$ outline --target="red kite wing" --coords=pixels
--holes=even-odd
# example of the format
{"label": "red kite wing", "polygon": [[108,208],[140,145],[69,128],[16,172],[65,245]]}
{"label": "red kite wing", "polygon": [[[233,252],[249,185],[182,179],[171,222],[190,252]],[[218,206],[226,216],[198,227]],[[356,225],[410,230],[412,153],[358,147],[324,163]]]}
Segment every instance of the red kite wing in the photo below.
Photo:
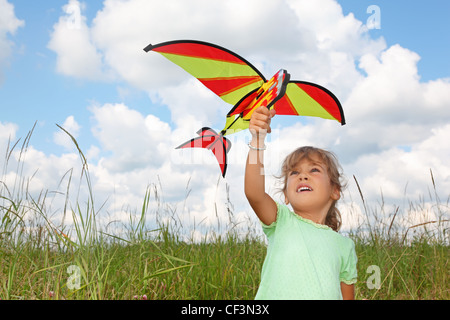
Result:
{"label": "red kite wing", "polygon": [[226,102],[234,105],[250,92],[260,87],[264,84],[265,80],[264,76],[252,65],[246,60],[235,53],[216,45],[205,42],[190,40],[178,40],[148,46],[143,50],[147,51],[154,51],[159,53],[188,72],[221,98]]}
{"label": "red kite wing", "polygon": [[338,120],[343,126],[345,123],[345,119],[342,107],[339,101],[334,94],[327,89],[319,85],[313,83],[301,81],[290,81],[287,86],[285,95],[279,101],[275,103],[276,115],[295,115],[319,117],[322,118],[327,119]]}

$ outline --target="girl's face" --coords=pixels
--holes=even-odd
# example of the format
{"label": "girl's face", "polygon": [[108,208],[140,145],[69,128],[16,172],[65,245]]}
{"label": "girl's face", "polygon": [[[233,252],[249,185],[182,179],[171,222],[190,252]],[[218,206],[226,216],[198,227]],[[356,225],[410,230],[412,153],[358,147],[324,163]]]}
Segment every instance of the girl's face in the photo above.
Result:
{"label": "girl's face", "polygon": [[331,184],[327,168],[323,162],[317,157],[312,157],[311,159],[305,158],[299,161],[293,169],[288,174],[285,194],[286,202],[290,203],[292,207],[297,214],[304,213],[308,216],[320,214],[318,217],[325,217],[332,203],[340,198],[340,191],[338,187]]}

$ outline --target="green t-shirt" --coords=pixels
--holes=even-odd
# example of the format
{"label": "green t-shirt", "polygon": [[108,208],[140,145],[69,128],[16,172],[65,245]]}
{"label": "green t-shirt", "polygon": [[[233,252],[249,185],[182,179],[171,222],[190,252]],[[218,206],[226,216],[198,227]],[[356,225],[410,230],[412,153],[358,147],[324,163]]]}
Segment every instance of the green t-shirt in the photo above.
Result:
{"label": "green t-shirt", "polygon": [[255,299],[261,300],[290,299],[342,299],[340,283],[352,284],[356,282],[357,274],[356,266],[357,260],[354,244],[352,240],[334,231],[327,226],[315,223],[310,220],[302,218],[290,210],[287,206],[277,203],[278,210],[276,221],[269,226],[262,224],[264,232],[268,239],[268,245],[266,257],[262,269],[261,282]]}

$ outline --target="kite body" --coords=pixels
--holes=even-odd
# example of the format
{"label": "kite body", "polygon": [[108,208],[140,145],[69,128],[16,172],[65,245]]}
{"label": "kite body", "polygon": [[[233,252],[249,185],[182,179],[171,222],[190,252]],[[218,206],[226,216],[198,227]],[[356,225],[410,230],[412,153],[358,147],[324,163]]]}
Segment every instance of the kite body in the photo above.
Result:
{"label": "kite body", "polygon": [[291,81],[290,76],[284,69],[280,70],[268,81],[256,68],[243,58],[229,50],[210,43],[190,40],[167,41],[156,45],[149,45],[143,50],[157,52],[184,69],[217,95],[223,100],[234,106],[227,115],[224,129],[219,134],[207,127],[201,129],[196,133],[200,136],[181,144],[178,148],[188,148],[199,147],[211,150],[218,161],[223,176],[225,176],[227,165],[227,154],[232,144],[225,136],[248,128],[251,115],[256,108],[263,106],[269,108],[275,108],[277,115],[312,116],[339,121],[343,126],[346,122],[340,101],[328,90],[320,85],[303,81]]}

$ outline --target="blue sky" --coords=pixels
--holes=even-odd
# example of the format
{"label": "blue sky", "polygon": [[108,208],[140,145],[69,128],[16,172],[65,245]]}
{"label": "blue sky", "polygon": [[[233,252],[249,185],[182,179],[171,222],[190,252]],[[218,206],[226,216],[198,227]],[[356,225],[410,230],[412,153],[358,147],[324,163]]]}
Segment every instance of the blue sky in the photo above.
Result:
{"label": "blue sky", "polygon": [[[187,182],[198,189],[190,196],[200,202],[192,211],[207,212],[211,205],[203,200],[216,186],[202,183],[207,180],[217,181],[217,169],[212,161],[207,166],[181,165],[174,160],[173,147],[194,136],[196,130],[188,125],[221,125],[226,113],[218,100],[170,64],[142,51],[148,43],[187,38],[213,42],[237,52],[268,72],[285,66],[295,79],[317,81],[328,87],[341,98],[348,124],[341,129],[324,121],[300,120],[296,118],[280,118],[276,124],[279,135],[272,138],[282,155],[299,143],[309,143],[332,149],[340,156],[347,175],[360,177],[360,183],[375,202],[381,189],[394,202],[402,202],[405,195],[415,197],[428,191],[430,167],[439,177],[441,197],[446,198],[450,180],[450,168],[444,159],[450,153],[449,146],[435,146],[450,133],[449,97],[450,79],[450,2],[445,0],[415,1],[363,0],[271,1],[268,10],[257,1],[230,1],[231,7],[220,1],[193,0],[189,8],[184,1],[132,0],[127,2],[59,0],[36,1],[20,0],[0,0],[0,6],[14,7],[13,15],[1,19],[24,22],[15,27],[0,23],[0,43],[11,50],[6,57],[0,56],[0,125],[13,124],[15,138],[23,138],[37,121],[31,144],[40,153],[29,157],[42,165],[43,178],[35,177],[44,187],[54,167],[45,165],[51,160],[62,165],[61,172],[74,165],[64,157],[75,151],[58,142],[54,135],[59,131],[55,124],[70,126],[84,152],[91,155],[95,180],[107,199],[110,189],[132,202],[143,194],[142,188],[160,174],[167,179],[166,193],[169,199],[182,199]],[[68,6],[80,8],[82,25],[74,31],[67,30]],[[241,186],[243,164],[238,160],[231,167],[227,183]],[[366,24],[373,12],[366,12],[370,5],[379,7],[380,29],[367,29]],[[283,21],[272,28],[276,43],[259,35],[273,16],[275,21]],[[98,73],[83,70],[82,55],[92,62]],[[91,48],[72,47],[71,39],[74,35]],[[243,190],[235,188],[235,201],[239,203]],[[280,162],[277,157],[267,168],[276,168]],[[156,152],[171,159],[164,161],[156,157]],[[62,59],[70,61],[69,66],[61,68]],[[193,17],[188,21],[179,18],[186,15]],[[242,143],[238,136],[235,150]],[[186,103],[196,106],[186,110]],[[179,101],[185,92],[186,101]],[[124,186],[123,194],[116,188]]]}
{"label": "blue sky", "polygon": [[362,21],[366,21],[371,14],[367,12],[367,8],[371,5],[376,5],[380,8],[381,18],[381,29],[371,29],[371,35],[375,37],[381,36],[384,37],[389,45],[397,43],[419,54],[422,58],[419,64],[420,73],[424,81],[444,77],[448,77],[450,73],[450,59],[447,59],[450,53],[450,22],[448,18],[450,11],[450,3],[446,1],[434,0],[428,2],[418,1],[406,1],[402,0],[392,1],[350,0],[339,0],[345,14],[352,12],[356,17]]}

